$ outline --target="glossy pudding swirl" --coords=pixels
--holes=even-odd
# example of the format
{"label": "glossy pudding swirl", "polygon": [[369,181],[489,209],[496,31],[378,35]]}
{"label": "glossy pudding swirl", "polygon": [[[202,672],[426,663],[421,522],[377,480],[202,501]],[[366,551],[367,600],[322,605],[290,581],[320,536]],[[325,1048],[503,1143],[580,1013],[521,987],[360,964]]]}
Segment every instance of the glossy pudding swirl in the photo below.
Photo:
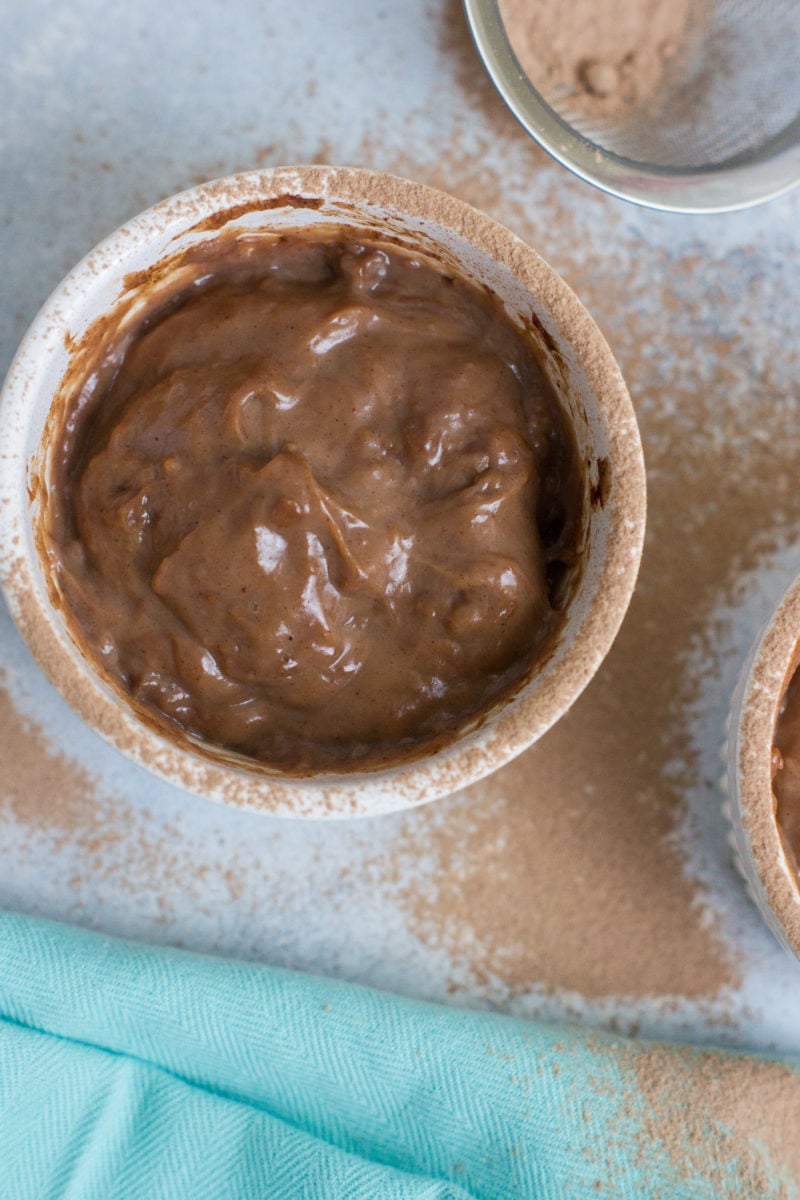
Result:
{"label": "glossy pudding swirl", "polygon": [[133,329],[103,344],[65,404],[46,515],[45,542],[73,634],[100,670],[144,712],[172,730],[294,772],[372,767],[414,755],[448,738],[526,676],[551,642],[560,622],[559,606],[577,562],[582,482],[572,435],[526,335],[511,323],[497,299],[424,257],[336,230],[324,241],[312,236],[220,238],[183,265],[181,286],[144,304]]}
{"label": "glossy pudding swirl", "polygon": [[773,788],[776,800],[776,816],[786,849],[796,870],[800,867],[800,670],[795,670],[783,699],[776,727],[773,751]]}

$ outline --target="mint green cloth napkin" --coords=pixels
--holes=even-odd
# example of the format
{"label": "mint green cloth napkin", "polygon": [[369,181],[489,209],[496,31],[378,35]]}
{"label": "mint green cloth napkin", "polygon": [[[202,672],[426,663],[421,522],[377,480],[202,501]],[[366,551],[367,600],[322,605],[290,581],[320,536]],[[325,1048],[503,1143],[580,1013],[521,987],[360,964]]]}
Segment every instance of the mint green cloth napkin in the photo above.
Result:
{"label": "mint green cloth napkin", "polygon": [[[351,985],[256,965],[135,944],[28,917],[0,913],[0,1197],[4,1200],[137,1200],[220,1200],[466,1200],[579,1200],[596,1196],[686,1198],[798,1194],[787,1165],[772,1161],[760,1136],[728,1127],[712,1113],[686,1113],[686,1154],[682,1153],[683,1088],[688,1070],[722,1071],[729,1087],[745,1086],[755,1060],[733,1055],[710,1056],[654,1047],[601,1034],[414,1002]],[[776,1095],[800,1095],[800,1078],[792,1065],[762,1061],[760,1069],[779,1073]],[[653,1106],[653,1088],[667,1096],[663,1128]]]}

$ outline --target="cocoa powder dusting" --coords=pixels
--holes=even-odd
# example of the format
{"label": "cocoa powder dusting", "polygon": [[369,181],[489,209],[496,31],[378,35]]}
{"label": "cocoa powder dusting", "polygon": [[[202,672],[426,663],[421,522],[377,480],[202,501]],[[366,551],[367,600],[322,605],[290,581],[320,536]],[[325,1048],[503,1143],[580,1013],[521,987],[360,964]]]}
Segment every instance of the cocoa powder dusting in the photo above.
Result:
{"label": "cocoa powder dusting", "polygon": [[707,1179],[709,1170],[709,1146],[712,1138],[717,1161],[725,1163],[724,1174],[719,1168],[711,1178],[717,1197],[765,1194],[790,1199],[800,1178],[800,1142],[796,1136],[800,1121],[800,1081],[796,1072],[780,1063],[684,1048],[649,1045],[640,1050],[636,1046],[619,1052],[622,1068],[630,1067],[645,1101],[638,1114],[641,1121],[640,1151],[643,1164],[648,1162],[654,1144],[666,1149],[677,1179]]}
{"label": "cocoa powder dusting", "polygon": [[617,117],[654,101],[668,63],[681,51],[693,7],[689,0],[573,0],[568,4],[558,0],[500,0],[500,12],[511,44],[526,74],[550,103],[560,110],[562,106],[585,117]]}
{"label": "cocoa powder dusting", "polygon": [[[0,727],[4,731],[0,743],[0,808],[10,813],[19,824],[52,837],[55,850],[82,831],[88,836],[96,823],[96,795],[93,781],[87,772],[51,747],[41,729],[18,713],[8,692],[0,685]],[[95,849],[103,849],[105,842],[98,826],[95,833]]]}
{"label": "cocoa powder dusting", "polygon": [[[564,989],[587,997],[669,995],[697,998],[711,996],[730,983],[735,973],[717,936],[701,922],[697,889],[683,874],[679,857],[668,841],[675,815],[668,795],[660,794],[649,767],[628,759],[629,773],[620,779],[617,755],[626,758],[625,732],[612,730],[613,713],[605,717],[600,683],[543,741],[500,772],[450,803],[445,821],[416,828],[411,840],[416,851],[432,855],[436,863],[430,890],[405,893],[413,929],[427,944],[443,947],[456,965],[468,968],[480,987],[498,980],[517,996],[537,987]],[[605,756],[595,752],[605,742]]]}
{"label": "cocoa powder dusting", "polygon": [[[236,861],[224,858],[211,869],[201,861],[175,825],[165,820],[155,834],[148,826],[149,811],[141,807],[134,811],[124,799],[106,791],[80,763],[55,748],[45,728],[18,710],[0,676],[0,827],[21,833],[24,854],[41,855],[41,844],[70,864],[63,877],[68,893],[61,896],[56,908],[45,913],[64,920],[81,919],[89,892],[98,887],[105,895],[125,898],[123,908],[144,899],[154,908],[156,926],[166,922],[174,905],[174,889],[179,879],[184,893],[194,895],[199,910],[203,912],[211,876],[231,902],[242,894]],[[117,922],[116,933],[127,933],[126,924]],[[108,923],[110,913],[103,913],[103,922]]]}

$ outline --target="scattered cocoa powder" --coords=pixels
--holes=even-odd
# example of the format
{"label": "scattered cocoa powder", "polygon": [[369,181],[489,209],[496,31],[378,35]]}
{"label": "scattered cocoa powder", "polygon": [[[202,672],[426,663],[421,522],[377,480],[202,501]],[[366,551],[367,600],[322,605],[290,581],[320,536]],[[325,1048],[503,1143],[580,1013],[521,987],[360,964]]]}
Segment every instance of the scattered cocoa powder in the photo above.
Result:
{"label": "scattered cocoa powder", "polygon": [[79,765],[53,750],[41,729],[18,713],[8,692],[0,685],[0,727],[4,731],[0,743],[0,780],[2,784],[0,806],[11,813],[18,823],[52,837],[54,849],[58,850],[79,832],[87,834],[94,829],[96,849],[104,848],[106,840],[97,827],[96,816],[97,796],[93,780]]}
{"label": "scattered cocoa powder", "polygon": [[591,1153],[598,1175],[593,1188],[600,1195],[618,1195],[620,1156],[631,1173],[627,1186],[650,1200],[675,1200],[675,1196],[738,1200],[742,1197],[768,1196],[776,1200],[796,1200],[800,1173],[800,1146],[796,1134],[800,1113],[800,1077],[796,1067],[763,1057],[608,1037],[588,1032],[584,1040],[565,1039],[552,1047],[559,1057],[552,1070],[579,1071],[585,1086],[582,1111],[583,1121],[590,1126],[597,1120],[592,1098],[619,1106],[616,1123],[603,1102],[600,1107],[605,1125],[595,1131]]}
{"label": "scattered cocoa powder", "polygon": [[[640,1151],[643,1165],[649,1161],[654,1145],[665,1149],[678,1179],[709,1179],[718,1197],[768,1194],[790,1200],[800,1179],[800,1078],[796,1071],[778,1062],[683,1048],[649,1045],[641,1049],[633,1046],[618,1051],[621,1069],[631,1068],[645,1101],[637,1114],[642,1124]],[[718,1165],[709,1177],[709,1146],[713,1144]]]}
{"label": "scattered cocoa powder", "polygon": [[[129,897],[147,894],[166,919],[178,881],[202,903],[209,865],[197,861],[178,828],[165,821],[156,839],[147,827],[147,809],[134,812],[124,800],[103,790],[91,774],[74,759],[56,750],[41,725],[18,711],[0,675],[0,824],[4,828],[14,825],[23,833],[25,852],[32,855],[59,854],[72,848],[77,852],[65,880],[69,892],[51,915],[68,919],[82,911],[88,890],[97,883]],[[241,883],[236,874],[236,863],[222,861],[215,864],[215,875],[232,901],[241,896]],[[90,920],[99,915],[90,911]]]}
{"label": "scattered cocoa powder", "polygon": [[413,929],[428,944],[444,947],[455,965],[468,967],[480,987],[499,979],[514,994],[524,994],[537,985],[576,992],[586,997],[668,995],[696,998],[712,995],[731,982],[735,973],[715,933],[701,921],[696,887],[684,876],[675,849],[666,843],[675,816],[664,794],[660,795],[650,766],[629,757],[624,741],[638,730],[613,730],[613,715],[597,687],[543,741],[493,777],[450,803],[445,822],[416,823],[411,845],[433,856],[436,867],[426,889],[416,886],[405,895]]}
{"label": "scattered cocoa powder", "polygon": [[555,0],[500,0],[501,15],[511,44],[524,70],[536,87],[557,110],[566,109],[587,117],[616,117],[639,106],[650,104],[657,95],[667,64],[679,53],[693,10],[688,0]]}

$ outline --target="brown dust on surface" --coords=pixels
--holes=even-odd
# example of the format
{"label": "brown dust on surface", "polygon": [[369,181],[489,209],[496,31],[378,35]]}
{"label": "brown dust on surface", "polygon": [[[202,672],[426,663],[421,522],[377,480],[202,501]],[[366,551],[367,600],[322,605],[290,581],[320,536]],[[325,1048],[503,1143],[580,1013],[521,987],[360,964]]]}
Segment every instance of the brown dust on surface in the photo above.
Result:
{"label": "brown dust on surface", "polygon": [[67,890],[61,908],[51,914],[58,919],[72,919],[84,909],[88,889],[99,886],[102,892],[136,898],[148,897],[156,909],[155,924],[169,919],[172,893],[179,880],[182,890],[196,897],[198,909],[206,911],[208,881],[220,884],[232,901],[242,894],[235,861],[217,861],[211,871],[207,863],[197,860],[176,826],[167,821],[153,834],[146,828],[148,810],[133,811],[126,801],[104,791],[78,761],[55,749],[42,725],[19,712],[0,675],[0,826],[12,821],[22,832],[25,854],[58,854],[70,848],[76,852],[65,880]]}
{"label": "brown dust on surface", "polygon": [[11,813],[15,820],[30,830],[50,835],[53,839],[54,849],[58,849],[79,832],[94,829],[97,840],[90,849],[103,850],[108,840],[97,830],[96,813],[97,798],[93,780],[78,764],[53,750],[42,730],[34,723],[20,715],[7,691],[0,685],[0,727],[4,731],[0,743],[0,778],[2,785],[0,796],[0,809]]}
{"label": "brown dust on surface", "polygon": [[778,1062],[683,1048],[650,1045],[640,1048],[632,1044],[626,1048],[614,1047],[622,1068],[630,1070],[645,1101],[634,1115],[642,1123],[639,1138],[642,1165],[652,1161],[653,1145],[665,1149],[677,1180],[710,1180],[718,1197],[768,1195],[788,1199],[796,1195],[796,1185],[800,1178],[800,1142],[796,1136],[800,1121],[800,1079],[795,1071]]}

